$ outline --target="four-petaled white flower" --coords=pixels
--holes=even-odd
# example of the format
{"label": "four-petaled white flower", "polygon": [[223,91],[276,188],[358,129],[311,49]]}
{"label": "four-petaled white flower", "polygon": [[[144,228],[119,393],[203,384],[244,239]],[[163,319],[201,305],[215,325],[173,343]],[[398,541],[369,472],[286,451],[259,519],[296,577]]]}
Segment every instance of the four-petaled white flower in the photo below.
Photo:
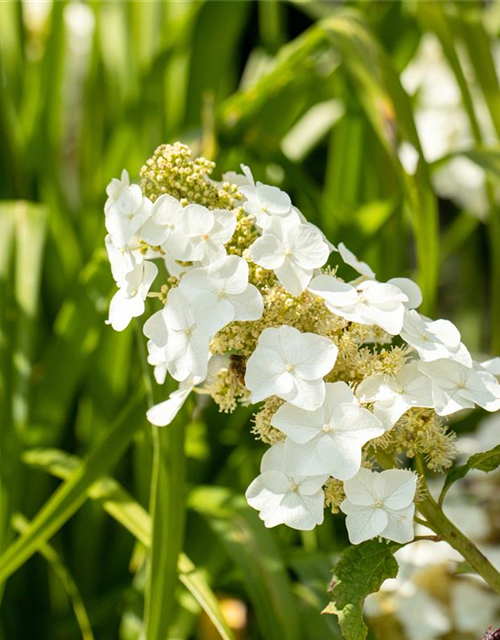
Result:
{"label": "four-petaled white flower", "polygon": [[250,253],[254,262],[267,269],[273,270],[283,286],[292,296],[298,296],[304,291],[311,280],[313,274],[313,270],[324,265],[328,259],[330,250],[321,232],[312,225],[304,224],[290,224],[276,217],[268,226],[263,235],[254,242],[250,248]]}
{"label": "four-petaled white flower", "polygon": [[105,225],[114,245],[118,248],[124,248],[130,241],[140,230],[151,215],[152,202],[147,197],[143,196],[141,189],[138,185],[134,185],[124,187],[117,198],[109,205],[105,218]]}
{"label": "four-petaled white flower", "polygon": [[356,394],[359,400],[364,403],[374,403],[373,412],[381,421],[386,430],[391,428],[408,409],[414,407],[431,408],[433,403],[430,380],[420,372],[417,361],[412,361],[404,366],[400,372],[394,375],[374,374],[364,379],[357,387]]}
{"label": "four-petaled white flower", "polygon": [[324,299],[327,307],[331,312],[353,322],[368,325],[377,325],[390,334],[394,335],[399,334],[402,328],[405,310],[404,303],[408,302],[408,297],[397,287],[393,285],[369,280],[363,281],[355,287],[328,275],[319,275],[313,279],[308,288],[313,293]]}
{"label": "four-petaled white flower", "polygon": [[266,328],[260,335],[256,349],[247,361],[245,380],[246,387],[251,391],[251,398],[254,403],[275,395],[298,407],[308,410],[315,410],[323,404],[325,397],[325,385],[323,378],[334,366],[339,350],[331,340],[312,333],[302,333],[296,329],[288,326],[282,326],[278,328]]}
{"label": "four-petaled white flower", "polygon": [[[205,378],[207,371],[207,366],[209,355],[209,336],[197,325],[193,310],[189,302],[183,296],[178,287],[170,290],[167,297],[167,303],[162,310],[153,314],[145,324],[143,330],[145,335],[159,348],[165,347],[166,351],[164,352],[166,368],[173,378],[181,382],[192,376]],[[159,353],[155,351],[155,356]]]}
{"label": "four-petaled white flower", "polygon": [[368,410],[360,407],[352,391],[345,382],[326,383],[325,403],[315,411],[306,411],[287,403],[281,406],[272,418],[271,423],[288,436],[285,447],[290,465],[298,474],[306,476],[321,473],[326,473],[340,480],[346,480],[353,477],[361,467],[363,445],[370,440],[383,434],[384,430],[379,420]]}
{"label": "four-petaled white flower", "polygon": [[160,246],[169,254],[171,244],[175,246],[175,241],[176,235],[180,233],[181,220],[184,210],[180,202],[175,198],[167,194],[163,194],[153,204],[150,217],[141,229],[141,237],[144,241],[153,246]]}
{"label": "four-petaled white flower", "polygon": [[311,530],[324,521],[324,494],[322,488],[327,479],[328,475],[301,476],[289,470],[286,459],[283,442],[270,447],[261,460],[261,473],[249,486],[245,495],[249,505],[261,512],[258,514],[268,528],[283,524],[298,530]]}
{"label": "four-petaled white flower", "polygon": [[400,543],[410,542],[414,538],[413,519],[415,509],[414,500],[417,483],[417,478],[415,474],[406,470],[392,469],[379,473],[371,471],[365,468],[361,468],[354,478],[345,481],[344,486],[346,498],[340,505],[340,509],[347,515],[346,522],[350,543],[357,544],[378,536]]}
{"label": "four-petaled white flower", "polygon": [[456,360],[468,367],[472,367],[472,360],[468,352],[461,342],[460,332],[452,322],[442,319],[432,321],[414,310],[409,310],[405,315],[401,336],[407,343],[415,348],[422,360],[428,362],[445,358]]}
{"label": "four-petaled white flower", "polygon": [[433,406],[438,415],[445,416],[467,408],[474,408],[475,403],[488,411],[497,411],[500,407],[500,385],[493,375],[485,371],[478,371],[467,367],[458,362],[448,359],[441,359],[430,362],[422,362],[418,364],[420,371],[431,380]]}
{"label": "four-petaled white flower", "polygon": [[109,310],[109,318],[107,322],[117,331],[123,331],[134,317],[138,317],[144,313],[145,309],[145,300],[148,292],[158,272],[157,266],[148,261],[144,261],[135,265],[133,269],[124,274],[123,279],[120,283],[120,287],[111,300]]}
{"label": "four-petaled white flower", "polygon": [[261,228],[265,228],[272,220],[274,216],[283,217],[291,216],[298,219],[292,208],[290,196],[275,186],[269,186],[257,181],[256,185],[251,184],[240,186],[240,191],[246,199],[243,205],[245,212],[255,217],[256,224]]}
{"label": "four-petaled white flower", "polygon": [[260,319],[263,311],[263,304],[262,297],[258,289],[253,285],[248,283],[248,277],[249,271],[248,264],[244,259],[237,256],[226,256],[206,267],[193,268],[182,277],[179,287],[183,294],[192,304],[198,323],[208,334],[213,335],[231,321],[248,321]]}
{"label": "four-petaled white flower", "polygon": [[182,214],[179,218],[179,225],[168,244],[168,250],[175,259],[185,261],[198,261],[206,265],[225,256],[226,252],[224,245],[232,238],[236,225],[236,214],[227,210],[210,210],[203,206],[195,204],[190,204],[183,209]]}

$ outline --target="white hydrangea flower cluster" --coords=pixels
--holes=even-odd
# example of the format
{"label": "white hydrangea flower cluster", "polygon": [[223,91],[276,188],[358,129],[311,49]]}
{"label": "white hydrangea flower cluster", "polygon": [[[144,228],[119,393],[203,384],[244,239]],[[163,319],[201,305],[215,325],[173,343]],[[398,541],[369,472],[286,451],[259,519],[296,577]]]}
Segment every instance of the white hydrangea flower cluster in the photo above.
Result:
{"label": "white hydrangea flower cluster", "polygon": [[[374,271],[341,244],[333,247],[318,228],[308,223],[283,190],[254,181],[249,168],[221,188],[221,201],[232,206],[218,208],[217,196],[205,191],[205,185],[217,193],[217,185],[204,172],[192,192],[198,200],[178,199],[166,192],[164,163],[161,175],[163,183],[154,197],[155,166],[164,156],[158,155],[147,164],[148,198],[138,185],[131,185],[126,171],[110,183],[105,207],[106,247],[118,290],[111,301],[108,322],[119,332],[144,313],[148,294],[164,305],[146,320],[143,331],[148,340],[149,363],[154,366],[156,381],[162,385],[168,373],[179,383],[179,389],[148,411],[148,419],[156,426],[168,426],[192,391],[217,388],[229,396],[239,384],[237,398],[250,403],[265,401],[262,417],[271,447],[263,457],[260,475],[250,484],[245,497],[268,527],[283,524],[306,531],[323,522],[325,503],[346,513],[350,541],[356,544],[378,535],[400,543],[412,541],[417,475],[404,469],[374,470],[377,447],[394,447],[390,452],[411,455],[411,448],[402,448],[403,436],[391,441],[392,434],[425,423],[434,424],[429,416],[446,416],[477,405],[491,412],[500,408],[500,386],[495,377],[497,362],[475,363],[452,322],[427,318],[416,310],[423,298],[417,285],[406,278],[395,278],[386,283],[377,281]],[[337,270],[326,266],[332,252],[357,274],[349,283],[337,276]],[[149,291],[160,271],[164,279],[159,291]],[[447,437],[443,430],[435,429],[442,445]],[[181,178],[175,179],[176,190],[181,188]],[[182,177],[182,167],[171,162]]]}

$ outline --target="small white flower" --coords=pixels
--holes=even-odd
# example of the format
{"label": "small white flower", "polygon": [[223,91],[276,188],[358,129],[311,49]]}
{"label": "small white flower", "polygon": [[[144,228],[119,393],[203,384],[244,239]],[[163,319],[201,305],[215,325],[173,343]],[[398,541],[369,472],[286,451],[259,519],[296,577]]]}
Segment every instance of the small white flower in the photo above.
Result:
{"label": "small white flower", "polygon": [[324,404],[316,411],[306,411],[287,403],[281,406],[272,418],[271,424],[279,429],[288,436],[285,446],[290,466],[300,475],[312,475],[319,473],[326,473],[340,480],[351,478],[357,473],[361,466],[363,445],[370,440],[383,434],[384,430],[379,420],[368,410],[360,407],[352,391],[345,382],[326,383],[326,395]]}
{"label": "small white flower", "polygon": [[371,280],[375,280],[375,273],[367,263],[359,260],[355,254],[346,247],[344,243],[339,243],[335,250],[339,252],[341,257],[345,264],[349,265],[357,272],[363,276]]}
{"label": "small white flower", "polygon": [[123,331],[134,317],[138,317],[144,313],[145,309],[145,301],[148,292],[158,272],[156,265],[147,261],[143,261],[142,263],[136,264],[132,270],[126,273],[120,283],[120,287],[113,297],[110,303],[108,323],[117,331]]}
{"label": "small white flower", "polygon": [[364,403],[374,403],[373,412],[379,418],[386,429],[390,429],[409,408],[413,407],[432,408],[433,404],[430,380],[420,372],[416,361],[412,361],[403,367],[401,371],[394,375],[374,374],[364,379],[357,387],[356,394],[359,400]]}
{"label": "small white flower", "polygon": [[206,265],[225,256],[227,251],[224,246],[231,238],[236,228],[236,217],[233,212],[226,210],[210,210],[203,206],[195,204],[191,204],[183,209],[178,228],[169,239],[168,250],[175,259],[185,261],[198,261]]}
{"label": "small white flower", "polygon": [[263,311],[263,303],[261,294],[255,286],[248,283],[248,264],[244,259],[237,256],[226,256],[206,267],[195,268],[186,273],[181,280],[179,288],[192,305],[199,325],[209,334],[213,335],[227,324],[233,321],[248,321],[260,319]]}
{"label": "small white flower", "polygon": [[293,296],[298,296],[305,290],[312,278],[313,270],[324,265],[328,259],[330,249],[324,240],[321,232],[312,225],[304,224],[285,224],[277,218],[268,225],[263,235],[254,242],[250,248],[250,253],[254,262],[267,269],[272,269],[286,290]]}
{"label": "small white flower", "polygon": [[397,287],[393,285],[369,280],[362,282],[355,287],[340,281],[332,276],[326,275],[319,275],[313,279],[308,288],[312,292],[325,300],[327,308],[333,313],[353,322],[368,325],[377,325],[390,334],[395,335],[400,333],[403,323],[405,309],[404,303],[408,302],[408,297]]}
{"label": "small white flower", "polygon": [[318,475],[306,477],[290,473],[287,466],[283,443],[278,443],[266,451],[261,461],[261,473],[249,486],[245,495],[249,504],[260,512],[259,516],[264,522],[266,527],[272,527],[283,524],[298,530],[311,530],[324,521],[324,496],[322,488],[327,479],[328,475]]}
{"label": "small white flower", "polygon": [[418,364],[420,371],[431,380],[433,405],[438,415],[445,416],[467,408],[474,408],[475,403],[488,411],[497,411],[500,407],[500,385],[494,376],[485,371],[478,371],[467,367],[458,362],[447,359],[441,359],[430,362],[422,362]]}
{"label": "small white flower", "polygon": [[240,191],[246,199],[243,205],[245,212],[255,217],[256,223],[259,227],[264,228],[271,222],[273,216],[284,217],[291,215],[295,216],[292,210],[292,204],[289,195],[274,186],[270,186],[257,182],[256,185],[251,185],[241,186]]}
{"label": "small white flower", "polygon": [[144,241],[153,246],[161,246],[168,254],[169,250],[169,240],[177,229],[180,227],[182,215],[184,210],[180,202],[175,198],[167,194],[163,194],[154,203],[151,210],[151,216],[144,225],[141,230],[141,236]]}
{"label": "small white flower", "polygon": [[[193,376],[205,379],[209,354],[209,336],[197,325],[192,307],[182,294],[178,287],[170,290],[167,297],[167,303],[162,310],[152,315],[144,325],[143,332],[159,349],[166,347],[164,354],[166,367],[173,378],[181,382]],[[161,352],[156,351],[154,356],[161,356]],[[155,362],[158,366],[161,362]]]}
{"label": "small white flower", "polygon": [[248,360],[245,378],[246,387],[251,391],[251,400],[255,403],[274,395],[286,400],[294,405],[307,410],[315,410],[323,404],[325,396],[325,385],[323,378],[334,366],[338,352],[336,345],[330,340],[312,333],[302,333],[296,329],[288,326],[282,326],[278,328],[266,328],[259,337],[257,347]]}
{"label": "small white flower", "polygon": [[143,196],[141,189],[138,185],[133,184],[124,188],[118,197],[109,207],[105,219],[105,225],[114,245],[118,248],[123,248],[140,230],[151,214],[152,203],[148,198]]}
{"label": "small white flower", "polygon": [[349,539],[352,544],[357,544],[378,536],[400,543],[410,542],[414,538],[413,521],[415,506],[413,502],[417,484],[417,476],[410,471],[393,469],[378,473],[362,467],[353,479],[345,481],[344,486],[346,498],[339,507],[347,515],[346,524],[348,531]]}
{"label": "small white flower", "polygon": [[[422,360],[428,362],[444,358],[456,359],[462,361],[464,354],[460,333],[454,324],[447,320],[441,319],[433,321],[423,316],[413,309],[405,313],[403,328],[400,335],[408,344],[415,348]],[[472,361],[469,354],[462,363],[467,366],[472,366]]]}
{"label": "small white flower", "polygon": [[113,178],[106,188],[106,192],[108,196],[107,200],[104,207],[105,214],[107,214],[111,205],[116,201],[122,192],[126,187],[130,186],[130,182],[128,172],[123,168],[121,175],[121,179]]}

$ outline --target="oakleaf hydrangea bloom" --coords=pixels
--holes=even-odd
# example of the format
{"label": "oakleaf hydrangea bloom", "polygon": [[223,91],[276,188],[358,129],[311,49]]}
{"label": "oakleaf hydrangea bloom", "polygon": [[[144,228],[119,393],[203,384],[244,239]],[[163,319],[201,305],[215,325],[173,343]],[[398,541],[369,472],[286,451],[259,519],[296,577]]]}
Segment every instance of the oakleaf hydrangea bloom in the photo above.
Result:
{"label": "oakleaf hydrangea bloom", "polygon": [[251,393],[252,402],[258,402],[274,395],[288,401],[295,406],[309,410],[318,409],[325,401],[325,385],[323,378],[334,366],[338,351],[334,343],[326,338],[310,333],[300,333],[297,329],[287,326],[276,328],[266,328],[260,336],[257,347],[247,363],[245,382]]}
{"label": "oakleaf hydrangea bloom", "polygon": [[278,443],[269,449],[263,456],[261,464],[261,473],[251,484],[248,488],[245,495],[249,504],[260,512],[260,517],[265,523],[267,527],[273,527],[279,524],[285,524],[292,528],[302,530],[312,530],[317,525],[322,523],[324,518],[324,497],[322,487],[327,479],[327,475],[312,475],[303,476],[288,470],[285,451],[283,443]]}
{"label": "oakleaf hydrangea bloom", "polygon": [[377,536],[381,536],[399,543],[405,543],[413,540],[413,517],[415,509],[414,500],[417,483],[417,478],[415,474],[405,470],[393,469],[378,473],[362,468],[355,477],[344,483],[346,498],[339,507],[347,516],[346,523],[350,540],[354,545]]}
{"label": "oakleaf hydrangea bloom", "polygon": [[[423,300],[418,284],[399,276],[379,283],[372,268],[339,241],[336,247],[295,207],[289,195],[277,187],[255,181],[249,168],[242,165],[243,174],[227,173],[221,183],[210,178],[215,163],[195,157],[185,144],[160,145],[141,170],[142,184],[131,184],[127,171],[108,185],[105,207],[106,248],[117,289],[111,299],[108,323],[121,332],[137,317],[147,338],[148,361],[158,384],[163,385],[170,375],[180,386],[147,412],[148,419],[155,427],[168,427],[187,403],[201,411],[205,403],[197,403],[198,394],[211,397],[225,413],[258,402],[251,432],[269,448],[262,458],[261,471],[245,494],[267,527],[282,525],[308,531],[323,522],[325,506],[333,513],[344,511],[350,540],[354,544],[379,536],[402,543],[412,540],[417,475],[401,468],[378,472],[377,460],[410,461],[417,455],[431,471],[442,471],[453,464],[456,440],[443,417],[477,405],[492,412],[500,408],[500,386],[495,376],[500,374],[498,359],[475,362],[461,341],[460,331],[448,320],[432,320],[416,312]],[[353,268],[356,276],[349,282],[339,277]]]}
{"label": "oakleaf hydrangea bloom", "polygon": [[285,445],[290,463],[301,475],[310,475],[316,473],[325,473],[339,480],[346,480],[354,476],[361,467],[362,455],[362,447],[370,440],[383,434],[384,430],[379,420],[368,410],[360,407],[351,389],[343,382],[327,383],[325,400],[322,406],[314,411],[306,411],[287,403],[280,407],[273,417],[272,424],[288,436]]}
{"label": "oakleaf hydrangea bloom", "polygon": [[390,429],[410,407],[430,408],[434,406],[431,391],[431,382],[420,370],[416,361],[413,361],[403,367],[399,373],[393,375],[381,374],[375,374],[362,381],[357,387],[356,394],[360,401],[366,403],[373,403],[373,412],[379,418],[386,429]]}
{"label": "oakleaf hydrangea bloom", "polygon": [[378,326],[388,333],[394,335],[398,334],[402,330],[405,309],[404,304],[409,298],[396,286],[369,280],[364,281],[355,287],[340,281],[332,276],[320,275],[313,279],[309,286],[309,290],[324,299],[329,310],[334,313],[352,322],[362,324]]}
{"label": "oakleaf hydrangea bloom", "polygon": [[264,268],[273,270],[281,283],[290,294],[297,296],[303,292],[311,280],[313,271],[326,263],[330,251],[320,231],[310,225],[304,224],[290,224],[277,219],[268,225],[262,236],[256,240],[250,248],[250,253],[253,261]]}
{"label": "oakleaf hydrangea bloom", "polygon": [[242,258],[233,255],[225,257],[212,263],[210,266],[192,269],[182,279],[179,286],[184,295],[191,303],[199,323],[209,335],[214,335],[227,324],[233,321],[246,321],[257,320],[261,317],[263,309],[262,297],[258,289],[248,281],[249,277],[248,263]]}

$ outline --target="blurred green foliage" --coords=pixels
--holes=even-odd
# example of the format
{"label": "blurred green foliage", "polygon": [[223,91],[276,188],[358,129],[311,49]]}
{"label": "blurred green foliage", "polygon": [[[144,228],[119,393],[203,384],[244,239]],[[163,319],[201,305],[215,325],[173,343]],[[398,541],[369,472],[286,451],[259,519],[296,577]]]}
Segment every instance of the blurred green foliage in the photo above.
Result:
{"label": "blurred green foliage", "polygon": [[[495,193],[500,174],[500,94],[492,50],[500,27],[500,9],[495,3],[459,2],[184,1],[180,2],[26,2],[0,1],[0,550],[0,575],[4,580],[0,635],[3,640],[139,639],[144,605],[144,557],[151,540],[148,506],[152,457],[151,432],[143,417],[146,406],[137,335],[131,327],[119,335],[103,324],[113,286],[104,250],[103,204],[106,184],[126,166],[133,180],[158,143],[180,140],[217,162],[219,174],[249,163],[258,179],[280,185],[309,219],[322,227],[334,243],[341,240],[371,263],[382,280],[397,275],[416,276],[425,292],[427,309],[455,320],[472,349],[500,351],[500,214]],[[249,435],[249,411],[222,417],[209,405],[204,412],[185,413],[188,505],[184,550],[178,564],[182,577],[175,590],[175,615],[166,621],[158,591],[146,607],[156,640],[170,623],[169,639],[232,637],[217,604],[232,615],[234,636],[241,639],[320,640],[340,637],[333,617],[321,616],[334,555],[346,545],[340,519],[329,519],[319,531],[300,535],[288,530],[267,531],[240,496],[256,473],[263,448]],[[424,34],[433,32],[455,77],[473,137],[462,154],[487,172],[488,213],[480,218],[436,195],[432,175],[448,158],[426,163],[415,124],[414,102],[401,87],[400,74],[412,60]],[[410,144],[419,161],[415,172],[404,171],[399,152],[402,143]],[[483,136],[477,114],[483,104],[493,125],[494,140]],[[158,568],[158,588],[174,589]],[[83,457],[69,462],[57,448]],[[175,567],[175,554],[166,560]]]}

